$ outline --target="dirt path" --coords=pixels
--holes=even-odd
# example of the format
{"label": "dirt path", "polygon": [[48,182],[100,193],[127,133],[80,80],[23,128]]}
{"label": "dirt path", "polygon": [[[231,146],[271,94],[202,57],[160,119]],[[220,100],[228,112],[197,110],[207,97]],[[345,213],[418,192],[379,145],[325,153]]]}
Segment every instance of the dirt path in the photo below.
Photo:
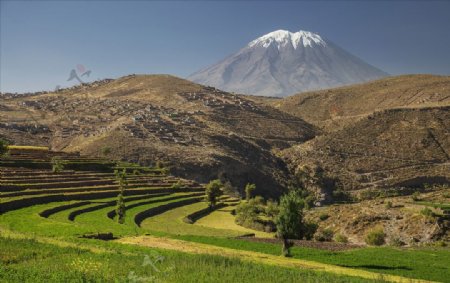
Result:
{"label": "dirt path", "polygon": [[296,267],[344,275],[361,277],[367,279],[384,280],[392,282],[415,282],[413,283],[432,282],[430,281],[412,279],[394,275],[382,274],[361,270],[343,267],[305,260],[289,258],[249,251],[238,250],[210,245],[173,239],[148,236],[141,236],[139,237],[133,237],[123,238],[117,241],[126,244],[131,244],[149,247],[173,250],[189,253],[219,255],[229,257],[235,257],[245,261],[255,262],[259,263],[279,266],[284,267]]}

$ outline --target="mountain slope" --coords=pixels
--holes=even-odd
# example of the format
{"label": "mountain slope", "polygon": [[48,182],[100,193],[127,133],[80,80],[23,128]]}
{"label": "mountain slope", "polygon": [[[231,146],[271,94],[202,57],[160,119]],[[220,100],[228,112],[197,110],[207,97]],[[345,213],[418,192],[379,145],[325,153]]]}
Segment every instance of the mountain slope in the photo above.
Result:
{"label": "mountain slope", "polygon": [[263,101],[283,111],[303,119],[328,131],[334,131],[359,120],[376,111],[395,108],[404,107],[411,108],[441,106],[450,105],[450,77],[446,76],[420,75],[405,75],[386,78],[371,82],[326,90],[302,93],[282,99],[267,99],[259,98],[258,101]]}
{"label": "mountain slope", "polygon": [[304,143],[285,150],[281,154],[294,172],[304,165],[319,165],[325,170],[326,174],[339,180],[343,189],[351,191],[355,190],[379,188],[385,189],[390,188],[396,190],[400,187],[422,187],[426,184],[441,183],[450,184],[450,106],[443,107],[391,109],[377,112],[354,123],[338,131],[326,134]]}
{"label": "mountain slope", "polygon": [[272,148],[285,148],[314,137],[317,130],[303,120],[263,104],[254,102],[242,96],[231,94],[168,75],[133,75],[113,80],[93,83],[59,91],[55,93],[44,93],[21,97],[3,95],[0,112],[0,138],[5,138],[16,144],[47,145],[56,150],[78,151],[89,156],[102,155],[103,149],[110,148],[107,158],[114,158],[149,164],[159,161],[171,167],[172,172],[180,176],[188,176],[203,182],[219,177],[228,181],[239,190],[248,182],[256,183],[260,194],[277,196],[288,178],[288,173],[282,161],[271,152]]}
{"label": "mountain slope", "polygon": [[287,96],[297,92],[320,89],[372,80],[387,76],[387,74],[350,54],[330,41],[324,39],[318,35],[310,32],[301,31],[294,33],[282,30],[278,30],[265,35],[251,42],[241,50],[218,63],[189,76],[188,79],[199,83],[213,86],[227,91],[266,96]]}

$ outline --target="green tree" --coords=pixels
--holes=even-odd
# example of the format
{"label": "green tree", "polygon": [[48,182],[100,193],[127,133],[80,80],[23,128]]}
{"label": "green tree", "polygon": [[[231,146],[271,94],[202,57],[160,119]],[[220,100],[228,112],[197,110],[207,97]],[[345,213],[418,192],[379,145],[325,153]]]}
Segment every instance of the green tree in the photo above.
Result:
{"label": "green tree", "polygon": [[278,237],[283,240],[283,244],[282,251],[284,256],[290,256],[290,244],[288,239],[300,239],[304,237],[303,211],[305,204],[303,200],[296,191],[290,191],[290,192],[282,196],[280,200],[279,209],[279,213],[276,219],[276,224]]}
{"label": "green tree", "polygon": [[216,205],[218,197],[219,197],[223,194],[222,190],[223,186],[222,182],[218,179],[209,182],[209,183],[206,187],[206,192],[205,190],[206,195],[206,199],[209,205],[210,209],[211,209]]}
{"label": "green tree", "polygon": [[115,170],[115,174],[116,180],[119,186],[119,193],[117,197],[116,209],[116,213],[118,217],[118,223],[123,224],[125,221],[126,208],[125,204],[124,197],[125,190],[128,184],[127,180],[127,176],[126,169],[121,170],[123,171]]}
{"label": "green tree", "polygon": [[248,201],[250,200],[253,192],[256,188],[256,185],[251,183],[247,183],[245,187],[246,199]]}
{"label": "green tree", "polygon": [[8,145],[7,141],[0,139],[0,157],[7,153],[8,151]]}
{"label": "green tree", "polygon": [[54,173],[58,173],[64,170],[64,161],[58,156],[54,156],[51,161],[52,165],[52,172]]}
{"label": "green tree", "polygon": [[276,202],[272,200],[268,200],[266,204],[265,211],[266,216],[273,220],[275,219],[279,212],[279,208],[277,202]]}

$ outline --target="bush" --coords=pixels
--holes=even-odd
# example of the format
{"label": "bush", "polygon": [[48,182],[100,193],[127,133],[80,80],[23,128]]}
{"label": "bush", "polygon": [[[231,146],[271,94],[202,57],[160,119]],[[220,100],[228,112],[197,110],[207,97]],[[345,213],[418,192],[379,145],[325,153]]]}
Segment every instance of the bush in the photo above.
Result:
{"label": "bush", "polygon": [[393,206],[392,202],[390,201],[389,201],[385,204],[385,208],[388,209],[392,208]]}
{"label": "bush", "polygon": [[54,173],[58,173],[64,170],[64,165],[65,165],[64,161],[59,158],[61,157],[54,156],[51,161],[52,165],[52,172]]}
{"label": "bush", "polygon": [[329,217],[329,215],[325,213],[323,213],[319,215],[319,219],[322,221],[324,221],[328,219]]}
{"label": "bush", "polygon": [[179,179],[176,183],[172,184],[171,188],[174,189],[181,189],[183,185],[181,181]]}
{"label": "bush", "polygon": [[330,229],[324,229],[320,231],[319,231],[314,235],[314,239],[317,241],[322,241],[320,242],[327,241],[331,241],[333,238],[334,232]]}
{"label": "bush", "polygon": [[272,200],[268,200],[265,209],[265,213],[268,218],[273,219],[277,216],[279,212],[279,208],[277,202],[276,202]]}
{"label": "bush", "polygon": [[264,225],[258,221],[258,217],[260,213],[264,212],[264,200],[259,196],[258,196],[247,202],[243,202],[238,205],[236,209],[236,217],[235,222],[239,225],[252,229],[264,231]]}
{"label": "bush", "polygon": [[255,184],[247,183],[245,187],[246,199],[248,202],[251,199],[253,192],[256,188],[256,185]]}
{"label": "bush", "polygon": [[437,215],[429,208],[427,207],[423,209],[419,212],[423,215],[429,218],[433,218]]}
{"label": "bush", "polygon": [[389,245],[396,247],[400,247],[405,245],[405,244],[400,238],[394,237],[395,238],[391,238],[389,242]]}
{"label": "bush", "polygon": [[7,153],[8,149],[8,145],[7,141],[0,139],[0,157]]}
{"label": "bush", "polygon": [[382,228],[374,228],[367,233],[365,239],[366,244],[374,246],[380,246],[384,244],[385,244],[385,236],[386,236]]}
{"label": "bush", "polygon": [[420,201],[420,193],[418,192],[414,192],[411,197],[413,201]]}
{"label": "bush", "polygon": [[339,188],[332,192],[332,196],[335,201],[347,202],[352,200],[352,198],[350,194]]}
{"label": "bush", "polygon": [[318,227],[318,224],[313,222],[306,222],[304,225],[304,238],[307,240],[311,240],[316,232]]}
{"label": "bush", "polygon": [[111,152],[111,148],[106,146],[102,148],[101,151],[103,156],[109,155]]}
{"label": "bush", "polygon": [[347,237],[343,235],[338,233],[338,234],[335,235],[334,240],[335,242],[342,243],[348,243],[348,239]]}

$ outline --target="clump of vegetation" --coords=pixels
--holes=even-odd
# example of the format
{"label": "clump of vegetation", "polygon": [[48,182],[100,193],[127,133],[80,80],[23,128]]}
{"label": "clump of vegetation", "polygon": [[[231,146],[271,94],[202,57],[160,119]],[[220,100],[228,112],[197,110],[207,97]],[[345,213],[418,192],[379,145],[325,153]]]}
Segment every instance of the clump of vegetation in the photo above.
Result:
{"label": "clump of vegetation", "polygon": [[385,205],[385,208],[388,209],[392,208],[393,206],[393,205],[392,201],[387,201]]}
{"label": "clump of vegetation", "polygon": [[51,161],[52,167],[52,172],[54,173],[58,173],[64,170],[64,166],[65,164],[63,160],[59,157],[58,156],[54,156]]}
{"label": "clump of vegetation", "polygon": [[209,206],[210,209],[214,208],[217,203],[218,198],[223,194],[222,190],[223,186],[222,182],[218,179],[209,182],[209,183],[206,187],[206,192],[205,190],[206,196],[206,201],[208,202]]}
{"label": "clump of vegetation", "polygon": [[174,189],[181,189],[183,186],[183,184],[179,179],[176,183],[172,184],[171,188]]}
{"label": "clump of vegetation", "polygon": [[263,197],[258,196],[253,198],[246,202],[239,204],[236,209],[236,217],[235,222],[239,225],[252,229],[264,231],[264,225],[262,221],[259,221],[259,215],[265,212],[264,201]]}
{"label": "clump of vegetation", "polygon": [[322,221],[324,221],[328,219],[329,217],[330,216],[326,213],[323,213],[319,215],[319,219]]}
{"label": "clump of vegetation", "polygon": [[432,218],[436,217],[436,214],[429,208],[427,207],[423,209],[419,212],[423,215],[428,218]]}
{"label": "clump of vegetation", "polygon": [[414,192],[411,196],[412,200],[415,201],[420,201],[420,193],[418,192]]}
{"label": "clump of vegetation", "polygon": [[0,139],[0,157],[1,157],[7,154],[8,150],[8,145],[7,141],[6,141],[2,139]]}
{"label": "clump of vegetation", "polygon": [[385,244],[385,238],[386,236],[383,229],[384,228],[378,227],[369,231],[366,235],[365,240],[366,244],[374,246],[380,246],[384,244]]}
{"label": "clump of vegetation", "polygon": [[256,189],[256,185],[251,183],[247,183],[245,187],[246,200],[249,201],[251,199],[253,191]]}
{"label": "clump of vegetation", "polygon": [[332,241],[334,233],[333,230],[329,229],[324,229],[319,231],[314,235],[314,239],[317,241],[322,241],[320,242],[328,241],[326,242]]}
{"label": "clump of vegetation", "polygon": [[105,156],[109,155],[111,152],[111,148],[107,146],[104,146],[101,150],[102,155]]}
{"label": "clump of vegetation", "polygon": [[279,209],[280,211],[276,220],[277,234],[283,241],[282,254],[285,256],[290,256],[290,244],[287,239],[299,239],[303,238],[304,234],[303,215],[303,210],[305,206],[304,200],[300,198],[300,197],[296,191],[290,191],[290,192],[282,196],[280,200],[280,205]]}
{"label": "clump of vegetation", "polygon": [[340,243],[348,243],[348,237],[346,237],[346,236],[339,233],[334,236],[334,241]]}
{"label": "clump of vegetation", "polygon": [[401,239],[397,237],[394,237],[390,239],[389,244],[391,246],[396,247],[400,247],[405,245],[405,244]]}
{"label": "clump of vegetation", "polygon": [[341,188],[337,187],[339,188],[334,189],[332,193],[332,198],[333,196],[334,201],[341,202],[348,202],[352,201],[352,198],[350,194],[345,191]]}
{"label": "clump of vegetation", "polygon": [[119,187],[119,193],[117,197],[116,210],[116,212],[118,223],[123,224],[125,221],[126,208],[125,204],[124,197],[125,190],[128,184],[127,179],[126,181],[127,176],[126,169],[122,169],[124,170],[122,171],[115,170],[115,175],[117,183],[118,181]]}
{"label": "clump of vegetation", "polygon": [[270,199],[266,202],[265,213],[268,218],[269,218],[274,221],[279,212],[279,208],[278,203]]}

